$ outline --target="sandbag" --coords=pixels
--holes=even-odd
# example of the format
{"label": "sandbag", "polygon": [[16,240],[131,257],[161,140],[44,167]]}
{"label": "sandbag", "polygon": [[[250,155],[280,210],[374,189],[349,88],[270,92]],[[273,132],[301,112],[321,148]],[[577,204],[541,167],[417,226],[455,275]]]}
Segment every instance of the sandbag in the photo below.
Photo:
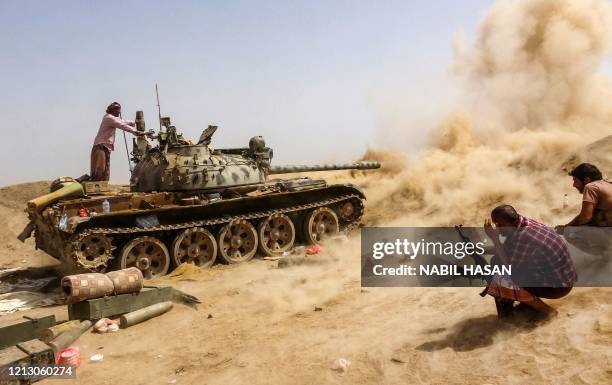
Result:
{"label": "sandbag", "polygon": [[114,290],[113,282],[110,278],[103,274],[99,273],[87,273],[67,276],[62,279],[62,289],[68,303],[74,303],[89,299],[100,298],[112,294]]}
{"label": "sandbag", "polygon": [[135,292],[139,292],[142,288],[144,283],[142,272],[137,267],[131,267],[126,269],[115,271],[110,272],[105,275],[112,280],[114,288],[114,294],[126,294]]}

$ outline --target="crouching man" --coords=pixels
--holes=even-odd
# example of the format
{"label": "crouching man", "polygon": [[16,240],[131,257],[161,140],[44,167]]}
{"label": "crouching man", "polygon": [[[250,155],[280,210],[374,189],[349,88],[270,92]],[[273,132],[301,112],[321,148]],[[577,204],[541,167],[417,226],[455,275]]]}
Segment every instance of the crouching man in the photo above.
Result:
{"label": "crouching man", "polygon": [[[485,220],[484,229],[493,244],[497,261],[492,262],[511,266],[512,272],[512,277],[495,276],[489,285],[487,294],[494,296],[499,318],[503,318],[512,314],[515,300],[540,313],[545,316],[556,315],[556,310],[543,302],[540,298],[555,299],[566,296],[571,290],[577,279],[576,271],[565,242],[554,230],[532,219],[519,215],[513,207],[508,205],[502,205],[495,208],[491,214],[491,219]],[[500,234],[506,238],[502,245]]]}

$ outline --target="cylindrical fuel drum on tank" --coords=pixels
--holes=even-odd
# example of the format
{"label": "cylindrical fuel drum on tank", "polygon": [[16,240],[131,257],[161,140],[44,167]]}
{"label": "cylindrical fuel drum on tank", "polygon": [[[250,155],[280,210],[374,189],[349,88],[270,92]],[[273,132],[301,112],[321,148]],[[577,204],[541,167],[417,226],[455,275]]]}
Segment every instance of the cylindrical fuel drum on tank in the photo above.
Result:
{"label": "cylindrical fuel drum on tank", "polygon": [[41,210],[52,203],[57,201],[61,199],[74,198],[83,196],[84,194],[83,186],[77,182],[63,183],[63,187],[53,192],[31,200],[27,202],[27,207],[30,212],[36,212]]}
{"label": "cylindrical fuel drum on tank", "polygon": [[114,290],[113,282],[109,277],[104,274],[98,273],[88,273],[84,274],[81,274],[65,276],[62,280],[61,284],[63,292],[69,304],[78,302],[89,299],[99,298],[113,294]]}
{"label": "cylindrical fuel drum on tank", "polygon": [[173,307],[173,303],[169,301],[155,304],[124,315],[120,317],[120,328],[126,328],[132,326],[147,320],[160,315],[168,311]]}
{"label": "cylindrical fuel drum on tank", "polygon": [[141,270],[135,267],[131,267],[126,269],[115,271],[110,272],[105,275],[112,280],[114,288],[114,294],[126,294],[131,293],[138,292],[142,289],[144,281],[143,276]]}

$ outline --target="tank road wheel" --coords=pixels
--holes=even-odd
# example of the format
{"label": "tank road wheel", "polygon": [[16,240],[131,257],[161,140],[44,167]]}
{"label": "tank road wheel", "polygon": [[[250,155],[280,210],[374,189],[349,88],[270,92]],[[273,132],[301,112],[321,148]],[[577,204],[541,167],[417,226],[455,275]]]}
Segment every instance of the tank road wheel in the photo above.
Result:
{"label": "tank road wheel", "polygon": [[120,258],[120,265],[121,269],[132,267],[137,267],[142,271],[144,278],[148,279],[163,276],[168,272],[170,261],[169,253],[165,245],[159,239],[149,236],[144,236],[133,239],[122,248]]}
{"label": "tank road wheel", "polygon": [[236,220],[227,224],[220,229],[218,236],[219,254],[224,261],[231,264],[244,262],[252,259],[256,252],[258,245],[257,232],[252,224],[245,220]]}
{"label": "tank road wheel", "polygon": [[304,233],[306,241],[311,244],[316,244],[325,238],[338,234],[339,230],[339,224],[337,215],[330,209],[326,207],[321,207],[308,213],[304,222]]}
{"label": "tank road wheel", "polygon": [[183,263],[188,263],[193,264],[199,267],[209,267],[213,265],[217,255],[217,244],[215,239],[209,231],[200,227],[183,230],[174,240],[172,246],[172,258],[177,266]]}
{"label": "tank road wheel", "polygon": [[108,263],[112,258],[112,250],[111,239],[104,234],[90,234],[77,241],[74,246],[74,256],[76,259],[77,264],[86,269],[92,271],[103,271],[106,267]]}
{"label": "tank road wheel", "polygon": [[260,250],[264,253],[269,255],[281,253],[291,248],[295,240],[295,228],[290,218],[283,214],[274,214],[260,223],[258,228],[259,242]]}

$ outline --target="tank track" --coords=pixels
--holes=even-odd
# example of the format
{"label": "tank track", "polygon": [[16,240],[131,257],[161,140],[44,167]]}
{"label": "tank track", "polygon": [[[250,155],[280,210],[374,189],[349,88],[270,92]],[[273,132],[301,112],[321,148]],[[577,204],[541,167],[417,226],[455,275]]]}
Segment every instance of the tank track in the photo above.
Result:
{"label": "tank track", "polygon": [[[144,228],[136,226],[131,227],[109,228],[98,227],[86,229],[76,235],[68,244],[67,250],[76,250],[83,239],[88,236],[94,234],[110,235],[117,234],[131,234],[160,232],[180,230],[195,227],[213,226],[227,223],[237,220],[249,220],[265,218],[275,214],[283,214],[299,212],[321,207],[329,206],[340,202],[355,199],[357,212],[354,219],[339,230],[345,234],[359,227],[361,218],[364,212],[363,198],[356,194],[348,194],[337,197],[309,203],[302,205],[279,209],[267,210],[259,212],[253,212],[240,215],[225,216],[216,218],[165,225],[152,226]],[[94,271],[91,266],[81,260],[75,252],[67,252],[77,268]],[[109,260],[115,258],[110,256],[104,265],[98,267],[95,271],[100,271],[99,267],[105,269]]]}

